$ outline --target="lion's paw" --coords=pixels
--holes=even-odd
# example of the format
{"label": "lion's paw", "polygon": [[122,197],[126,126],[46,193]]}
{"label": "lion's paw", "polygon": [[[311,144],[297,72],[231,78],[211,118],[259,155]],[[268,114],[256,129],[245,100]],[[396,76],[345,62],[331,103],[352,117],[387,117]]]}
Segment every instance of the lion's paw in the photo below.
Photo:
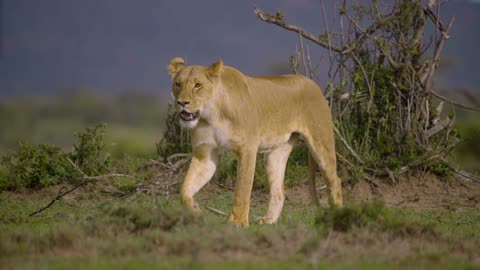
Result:
{"label": "lion's paw", "polygon": [[276,220],[272,219],[274,218],[268,217],[264,216],[266,217],[260,217],[256,219],[256,222],[259,224],[272,224],[276,223]]}
{"label": "lion's paw", "polygon": [[246,218],[240,218],[236,216],[232,213],[229,215],[228,222],[230,223],[240,227],[247,227],[249,226],[248,217]]}
{"label": "lion's paw", "polygon": [[195,201],[192,205],[191,210],[194,214],[201,214],[202,212],[202,211],[199,204],[196,202]]}

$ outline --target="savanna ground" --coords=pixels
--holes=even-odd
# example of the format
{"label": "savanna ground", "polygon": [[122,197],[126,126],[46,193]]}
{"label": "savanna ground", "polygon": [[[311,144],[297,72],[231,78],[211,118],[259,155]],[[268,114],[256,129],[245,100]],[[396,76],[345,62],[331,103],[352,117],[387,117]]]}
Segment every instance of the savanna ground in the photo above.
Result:
{"label": "savanna ground", "polygon": [[[359,204],[358,194],[370,196],[371,192],[346,191],[348,207],[342,210],[325,208],[315,209],[308,202],[307,187],[303,184],[287,190],[287,199],[282,217],[277,225],[263,225],[252,224],[247,228],[239,228],[226,223],[225,217],[204,209],[203,216],[190,215],[180,206],[176,188],[171,187],[172,194],[167,197],[164,192],[154,195],[139,193],[130,196],[109,193],[108,188],[95,185],[88,186],[71,194],[36,216],[28,217],[29,213],[48,203],[56,194],[59,188],[55,186],[38,191],[3,192],[0,197],[1,206],[0,215],[0,259],[3,269],[68,269],[72,268],[123,269],[161,268],[176,269],[243,269],[247,268],[258,269],[403,269],[477,269],[480,264],[480,232],[479,185],[461,185],[441,181],[427,175],[421,182],[409,186],[414,188],[402,202],[396,194],[406,190],[406,185],[389,187],[380,185],[379,189],[392,196],[385,196],[385,204],[373,199],[369,203]],[[199,195],[199,203],[227,213],[231,206],[232,190],[211,183]],[[265,190],[256,190],[252,198],[251,220],[264,213],[268,196]],[[435,198],[434,192],[439,192],[439,198]],[[453,196],[449,191],[457,191]]]}
{"label": "savanna ground", "polygon": [[[49,103],[47,112],[38,108],[42,106],[2,106],[3,111],[21,118],[13,123],[5,121],[2,130],[2,149],[16,149],[10,142],[24,129],[31,129],[26,139],[34,142],[45,141],[59,144],[68,150],[71,139],[56,141],[46,124],[60,132],[69,133],[71,129],[104,120],[112,123],[106,131],[107,149],[112,155],[112,172],[135,175],[140,181],[122,177],[104,179],[83,186],[54,203],[51,207],[30,218],[29,214],[49,203],[63,187],[72,187],[75,183],[67,182],[38,189],[24,188],[0,192],[0,264],[2,269],[144,269],[156,268],[163,269],[364,269],[480,269],[480,184],[465,181],[454,176],[440,177],[427,173],[400,176],[394,179],[359,178],[354,180],[344,175],[344,193],[347,207],[340,209],[329,209],[326,203],[326,191],[318,180],[322,203],[320,210],[310,206],[307,189],[307,172],[302,151],[295,151],[290,159],[286,179],[286,200],[282,216],[277,225],[259,225],[254,223],[255,218],[265,213],[269,195],[261,167],[257,171],[250,215],[251,225],[247,228],[239,228],[227,223],[226,217],[205,208],[210,207],[226,213],[231,209],[235,163],[226,155],[215,177],[196,197],[203,209],[203,216],[192,215],[185,211],[179,203],[178,190],[187,163],[180,164],[175,161],[161,163],[155,153],[156,134],[162,134],[155,127],[162,119],[148,116],[162,114],[156,109],[134,117],[151,120],[135,125],[115,120],[122,117],[102,106],[95,107],[90,100],[86,109],[75,113],[76,121],[61,119],[49,110],[60,109]],[[463,157],[455,161],[473,171],[478,170],[478,160],[476,154],[478,125],[465,121],[461,129],[471,136],[470,145],[461,145],[456,155]],[[177,170],[165,165],[178,164]],[[148,106],[137,106],[145,111]],[[3,132],[8,125],[10,132]],[[16,109],[24,114],[14,113]]]}

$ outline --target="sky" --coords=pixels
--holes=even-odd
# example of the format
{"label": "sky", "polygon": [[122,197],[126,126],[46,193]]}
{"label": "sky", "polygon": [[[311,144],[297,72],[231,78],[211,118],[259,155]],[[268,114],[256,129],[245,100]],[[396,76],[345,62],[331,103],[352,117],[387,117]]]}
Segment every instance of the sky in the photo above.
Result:
{"label": "sky", "polygon": [[[0,0],[0,97],[56,95],[76,89],[87,89],[104,93],[111,93],[127,91],[143,91],[165,93],[169,91],[170,79],[166,71],[167,61],[176,56],[184,57],[188,64],[208,65],[221,58],[225,64],[233,66],[250,75],[269,75],[272,64],[286,62],[295,49],[298,39],[294,33],[283,30],[276,26],[259,21],[253,13],[254,5],[272,13],[279,11],[285,13],[287,22],[299,25],[313,33],[323,33],[323,20],[321,13],[320,0],[236,0],[180,0],[174,1],[148,0]],[[478,71],[480,40],[480,0],[451,0],[443,7],[442,17],[456,16],[450,39],[446,43],[443,56],[447,64],[436,82],[442,87],[480,89],[480,78]],[[312,61],[321,61],[322,67],[327,66],[325,50],[313,50]],[[325,0],[328,15],[333,11],[333,0]],[[321,67],[320,73],[327,71]]]}

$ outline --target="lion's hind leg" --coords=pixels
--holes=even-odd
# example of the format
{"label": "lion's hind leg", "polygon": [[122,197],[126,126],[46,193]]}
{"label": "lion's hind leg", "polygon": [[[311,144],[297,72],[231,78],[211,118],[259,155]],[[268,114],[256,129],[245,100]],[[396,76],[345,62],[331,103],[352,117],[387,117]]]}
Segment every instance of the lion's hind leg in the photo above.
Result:
{"label": "lion's hind leg", "polygon": [[337,175],[336,160],[335,145],[334,147],[333,134],[324,134],[327,132],[316,132],[318,133],[303,134],[307,142],[312,156],[316,162],[325,180],[325,183],[329,192],[329,205],[342,206],[343,203],[341,185],[341,180]]}
{"label": "lion's hind leg", "polygon": [[283,144],[266,154],[266,172],[270,188],[270,196],[268,209],[266,215],[257,219],[257,222],[261,224],[271,224],[276,223],[281,213],[285,197],[284,192],[284,178],[287,161],[293,147],[294,142],[290,141],[289,143]]}

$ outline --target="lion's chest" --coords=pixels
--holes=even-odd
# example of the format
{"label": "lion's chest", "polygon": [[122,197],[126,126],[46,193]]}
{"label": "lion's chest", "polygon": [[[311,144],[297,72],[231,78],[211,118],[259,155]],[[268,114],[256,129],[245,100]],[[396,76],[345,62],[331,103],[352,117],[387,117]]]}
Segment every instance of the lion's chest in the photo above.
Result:
{"label": "lion's chest", "polygon": [[228,123],[217,123],[213,124],[205,123],[199,123],[199,125],[193,130],[192,134],[192,143],[194,147],[203,144],[211,145],[215,148],[219,148],[227,150],[231,150],[233,146],[236,140],[237,141],[236,137],[233,132],[232,132]]}
{"label": "lion's chest", "polygon": [[219,150],[234,150],[245,145],[252,144],[258,144],[258,150],[263,153],[271,151],[281,145],[288,143],[293,131],[291,130],[287,130],[264,132],[257,131],[249,134],[243,130],[235,129],[232,127],[230,122],[220,122],[210,123],[201,121],[193,131],[191,134],[192,143],[194,147],[204,144],[209,145]]}

